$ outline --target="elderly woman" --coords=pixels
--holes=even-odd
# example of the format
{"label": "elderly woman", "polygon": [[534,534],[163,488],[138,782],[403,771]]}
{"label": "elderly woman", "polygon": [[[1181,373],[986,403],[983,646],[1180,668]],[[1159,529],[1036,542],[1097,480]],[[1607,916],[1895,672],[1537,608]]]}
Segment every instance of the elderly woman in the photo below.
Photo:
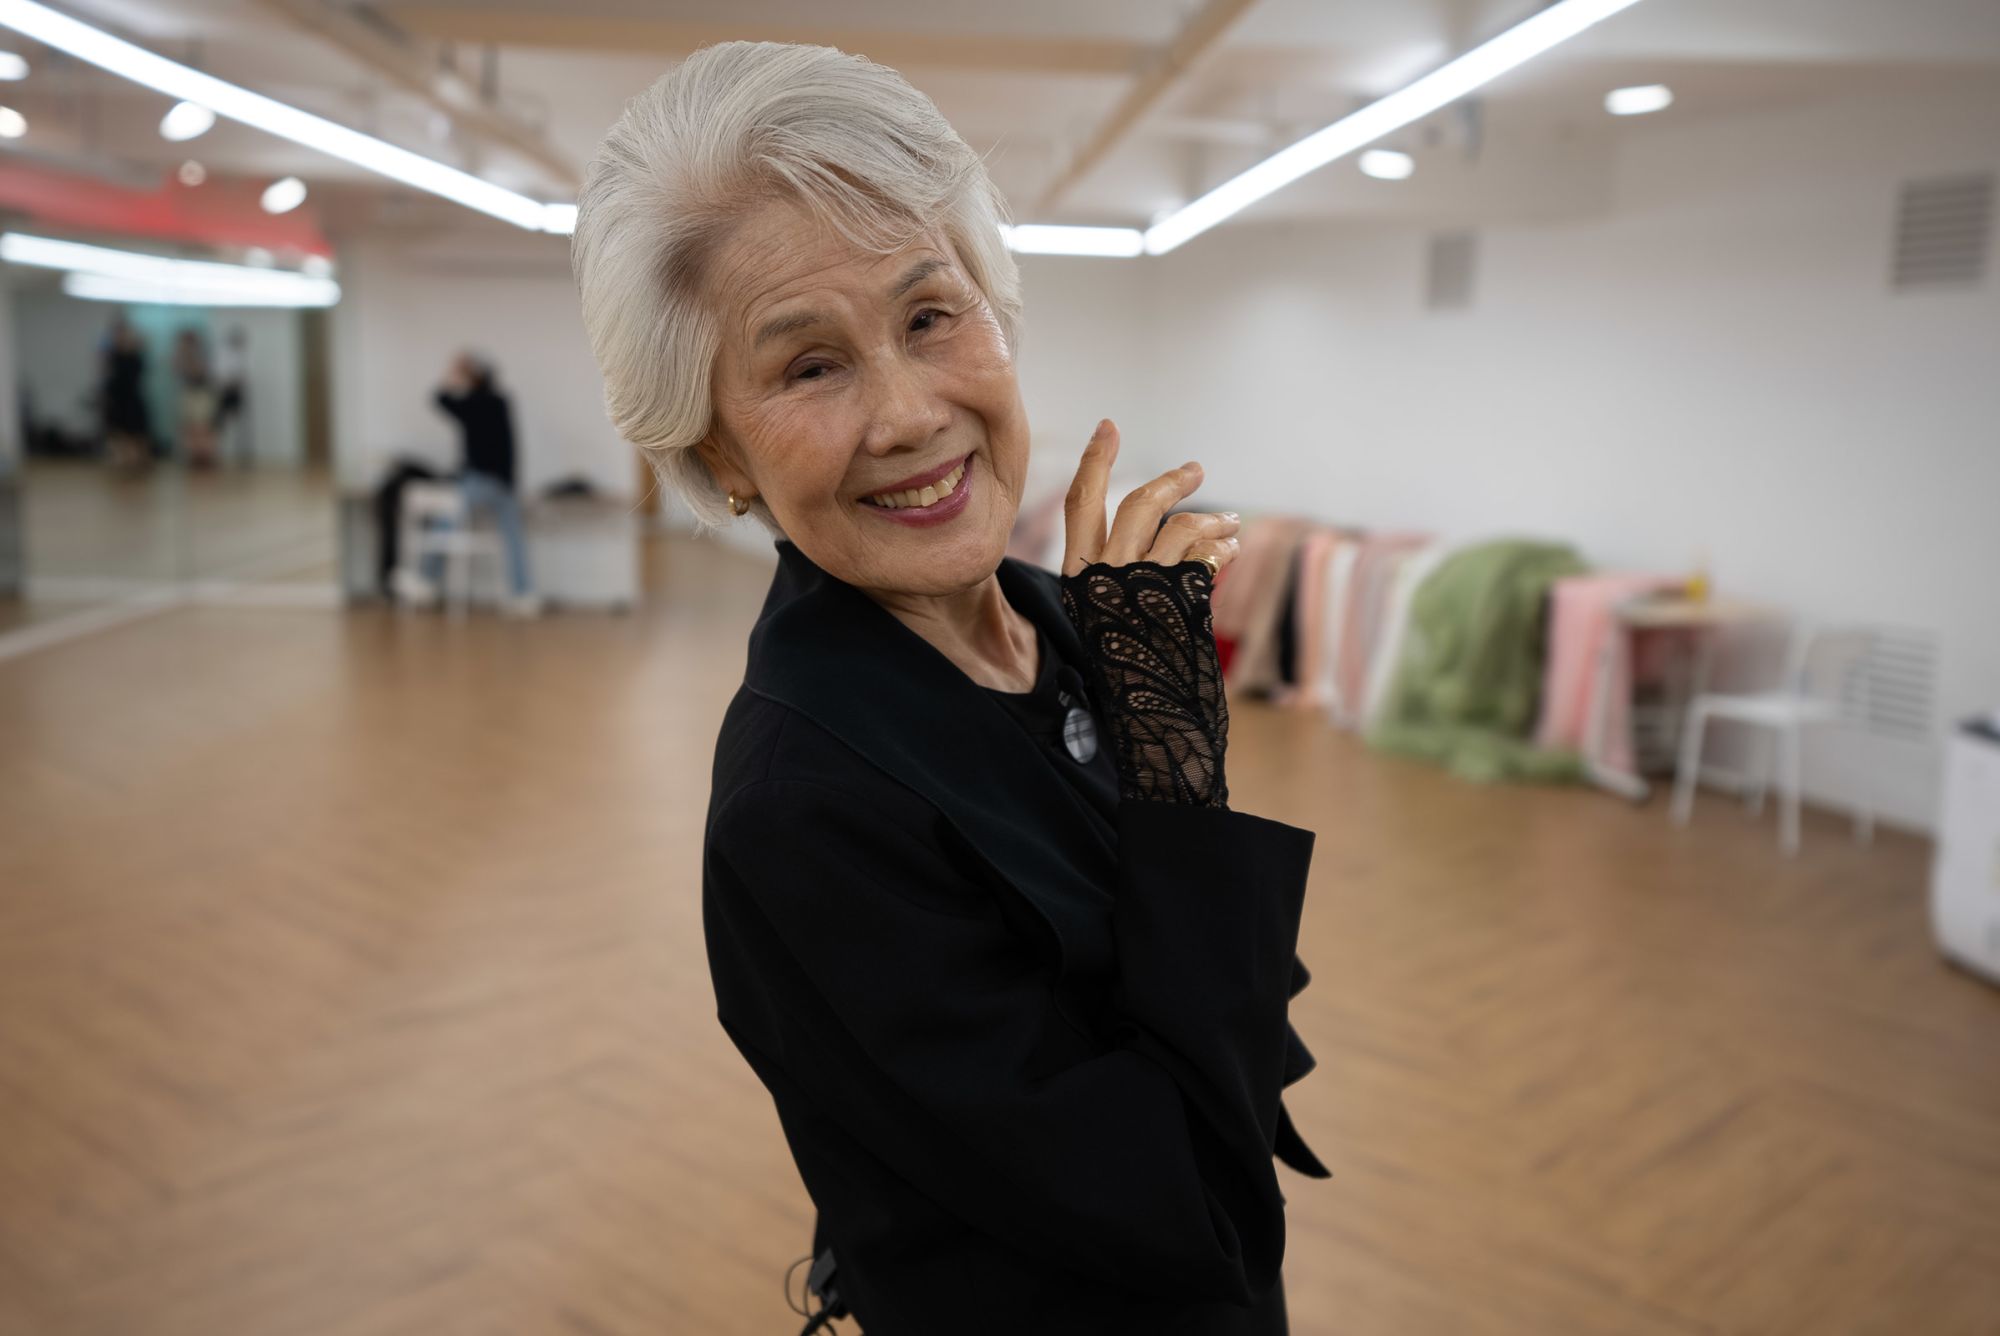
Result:
{"label": "elderly woman", "polygon": [[895,71],[824,47],[732,42],[699,51],[630,103],[587,167],[573,242],[574,270],[612,421],[705,524],[753,514],[773,536],[779,562],[717,743],[704,852],[704,924],[720,1023],[770,1093],[817,1217],[815,1289],[844,1303],[869,1335],[1284,1332],[1284,1199],[1272,1157],[1316,1178],[1327,1174],[1291,1126],[1280,1093],[1313,1065],[1286,1014],[1307,976],[1295,953],[1313,834],[1226,805],[1226,710],[1209,613],[1211,581],[1236,550],[1235,515],[1173,510],[1201,481],[1190,462],[1124,497],[1107,529],[1104,494],[1119,435],[1101,422],[1069,489],[1061,574],[1005,556],[1028,466],[1029,431],[1016,374],[1021,294],[983,162]]}

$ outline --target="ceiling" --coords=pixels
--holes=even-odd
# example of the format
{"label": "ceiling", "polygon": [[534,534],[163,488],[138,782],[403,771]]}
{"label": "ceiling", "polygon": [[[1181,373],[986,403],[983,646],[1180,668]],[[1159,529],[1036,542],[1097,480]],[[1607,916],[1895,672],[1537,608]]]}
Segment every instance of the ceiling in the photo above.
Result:
{"label": "ceiling", "polygon": [[[624,103],[692,48],[731,36],[829,42],[899,67],[987,159],[1018,220],[1144,224],[1287,142],[1396,87],[1540,7],[1536,0],[964,0],[860,0],[838,8],[796,0],[376,0],[65,0],[65,11],[215,74],[544,199],[572,199],[576,174]],[[1593,172],[1623,135],[1859,93],[1960,85],[2000,92],[2000,2],[1980,0],[1646,0],[1389,142],[1418,155],[1419,175],[1408,183],[1373,182],[1339,162],[1257,206],[1258,217],[1412,213],[1477,216],[1585,206]],[[168,99],[0,32],[0,43],[27,54],[34,73],[0,95],[29,118],[30,134],[0,149],[129,185],[161,180],[190,155],[216,179],[303,176],[327,230],[393,225],[482,226],[482,219],[301,147],[225,121],[192,144],[168,144],[156,131]],[[1671,83],[1677,104],[1654,118],[1612,119],[1601,108],[1607,89],[1634,82]],[[1162,68],[1179,34],[1220,12],[1229,19],[1177,69]],[[435,91],[435,75],[450,69],[467,90],[462,109]],[[1536,181],[1534,190],[1500,188],[1502,178]]]}

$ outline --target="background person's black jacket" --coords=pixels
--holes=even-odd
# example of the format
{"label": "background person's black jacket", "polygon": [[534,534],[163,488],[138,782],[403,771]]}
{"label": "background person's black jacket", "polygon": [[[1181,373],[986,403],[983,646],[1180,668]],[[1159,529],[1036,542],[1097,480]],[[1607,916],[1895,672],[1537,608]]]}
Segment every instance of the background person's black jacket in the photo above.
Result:
{"label": "background person's black jacket", "polygon": [[462,430],[462,467],[468,471],[479,472],[498,479],[511,487],[515,484],[516,452],[510,406],[506,397],[490,387],[476,387],[460,395],[441,388],[435,394],[435,403],[458,420]]}
{"label": "background person's black jacket", "polygon": [[[744,684],[727,710],[718,741],[704,859],[704,923],[720,1022],[770,1092],[838,1269],[839,1288],[868,1336],[1161,1332],[1268,1336],[1286,1331],[1280,1271],[1286,1224],[1273,1154],[1315,1178],[1327,1175],[1286,1116],[1280,1091],[1313,1066],[1287,1019],[1287,1003],[1308,978],[1295,952],[1313,833],[1246,813],[1131,800],[1119,803],[1114,845],[1025,731],[955,664],[860,591],[825,574],[789,541],[779,541],[780,565],[751,639]],[[1055,574],[1008,557],[997,571],[1007,598],[1074,661],[1084,652],[1059,603]],[[1109,922],[1117,957],[1110,979],[1079,976],[1076,944]]]}

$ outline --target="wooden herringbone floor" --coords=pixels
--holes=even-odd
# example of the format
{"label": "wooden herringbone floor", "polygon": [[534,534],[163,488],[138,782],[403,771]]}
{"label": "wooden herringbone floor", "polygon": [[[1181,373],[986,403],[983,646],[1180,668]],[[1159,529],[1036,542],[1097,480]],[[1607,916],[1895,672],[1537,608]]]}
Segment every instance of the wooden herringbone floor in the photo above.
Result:
{"label": "wooden herringbone floor", "polygon": [[[531,624],[358,612],[184,609],[0,665],[0,1332],[7,1336],[760,1335],[797,1330],[778,1278],[806,1245],[811,1216],[766,1097],[715,1025],[698,932],[697,854],[714,726],[736,680],[765,573],[713,546],[671,542],[655,564],[657,598],[633,618],[562,617]],[[1728,802],[1705,800],[1692,832],[1590,791],[1475,788],[1247,701],[1235,708],[1231,787],[1243,807],[1319,831],[1303,951],[1316,976],[1294,1016],[1322,1065],[1290,1098],[1333,1180],[1293,1177],[1288,1281],[1298,1336],[2000,1332],[2000,993],[1939,965],[1925,934],[1926,844],[1892,833],[1858,850],[1833,819],[1809,820],[1797,863]]]}

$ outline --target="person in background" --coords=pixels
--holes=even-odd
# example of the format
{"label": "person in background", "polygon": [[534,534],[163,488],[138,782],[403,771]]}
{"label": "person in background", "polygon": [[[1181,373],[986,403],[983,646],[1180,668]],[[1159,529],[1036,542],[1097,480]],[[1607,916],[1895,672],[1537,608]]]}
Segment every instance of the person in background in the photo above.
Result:
{"label": "person in background", "polygon": [[138,334],[122,313],[114,317],[103,346],[101,401],[105,442],[112,465],[131,469],[150,462],[152,453],[149,415],[142,388],[145,369],[144,346]]}
{"label": "person in background", "polygon": [[[465,498],[467,519],[481,510],[492,513],[506,548],[510,596],[501,606],[509,615],[534,616],[540,612],[540,601],[531,586],[521,508],[515,493],[516,456],[510,404],[497,386],[494,368],[485,358],[464,351],[455,358],[434,397],[438,406],[456,419],[461,429],[462,451],[458,482]],[[427,605],[436,601],[443,572],[443,557],[426,553],[421,571],[413,572],[403,565],[394,579],[395,590],[404,600]]]}
{"label": "person in background", "polygon": [[254,453],[245,410],[247,371],[247,333],[241,325],[230,328],[217,353],[214,366],[217,395],[211,431],[219,450],[229,441],[228,428],[233,418],[238,426],[233,437],[238,447],[234,452],[241,467],[252,466]]}
{"label": "person in background", "polygon": [[190,464],[199,469],[211,468],[216,463],[214,434],[215,396],[211,383],[207,354],[200,332],[192,327],[184,327],[176,337],[175,372],[181,383],[179,410],[180,442]]}

